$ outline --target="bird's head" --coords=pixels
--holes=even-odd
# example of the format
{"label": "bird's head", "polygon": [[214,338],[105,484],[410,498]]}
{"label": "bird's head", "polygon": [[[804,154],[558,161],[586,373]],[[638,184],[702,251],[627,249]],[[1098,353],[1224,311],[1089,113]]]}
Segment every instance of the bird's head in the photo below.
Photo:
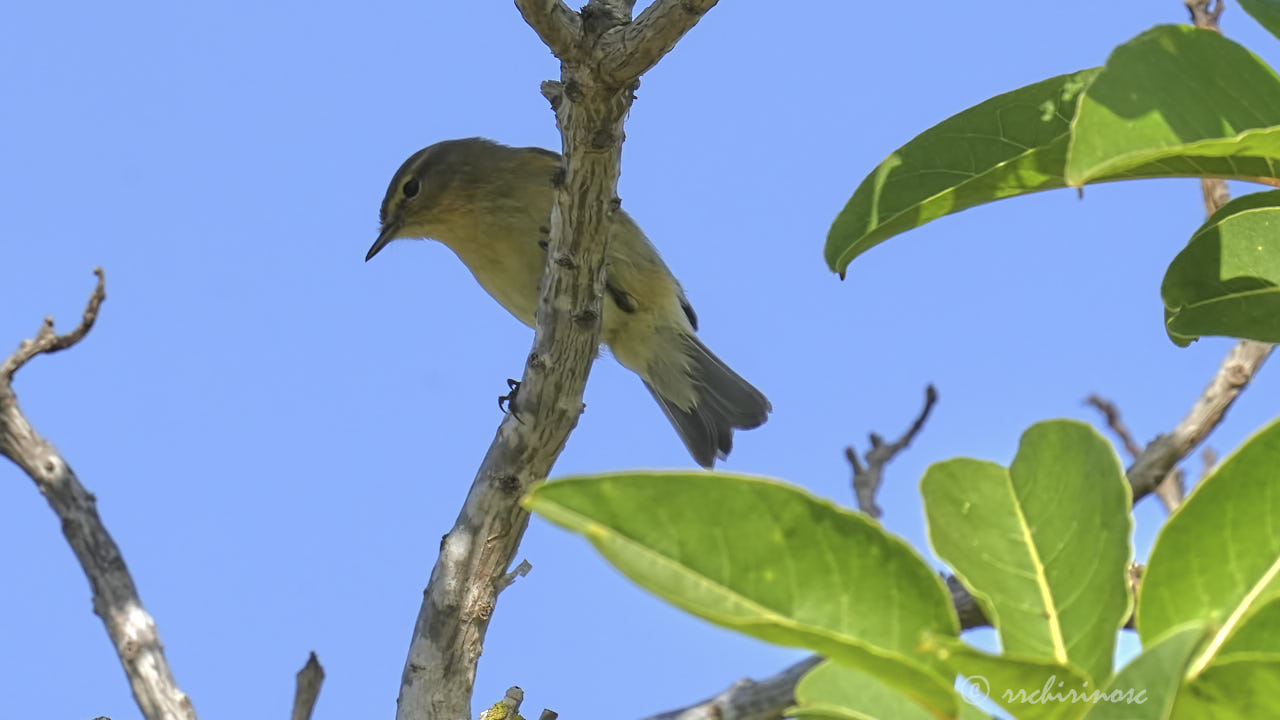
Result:
{"label": "bird's head", "polygon": [[442,141],[414,153],[395,173],[382,203],[380,234],[366,256],[367,261],[393,240],[400,238],[434,238],[449,244],[458,242],[457,237],[473,237],[476,226],[483,225],[522,228],[529,224],[535,229],[546,224],[552,197],[552,178],[560,163],[560,155],[538,148],[513,148],[480,138]]}
{"label": "bird's head", "polygon": [[367,253],[366,262],[395,239],[437,237],[453,224],[464,220],[467,209],[475,204],[475,191],[495,149],[502,147],[480,137],[436,143],[413,154],[402,164],[393,177],[381,205],[379,236]]}

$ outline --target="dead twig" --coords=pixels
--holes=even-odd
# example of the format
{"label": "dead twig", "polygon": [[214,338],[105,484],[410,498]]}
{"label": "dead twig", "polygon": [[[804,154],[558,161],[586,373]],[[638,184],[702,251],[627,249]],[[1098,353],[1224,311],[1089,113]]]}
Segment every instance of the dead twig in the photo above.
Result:
{"label": "dead twig", "polygon": [[881,436],[873,432],[869,437],[871,448],[866,454],[865,466],[852,445],[845,449],[845,454],[852,467],[852,483],[858,507],[865,513],[874,518],[881,518],[882,510],[877,504],[875,498],[883,482],[884,470],[888,463],[899,453],[904,450],[921,430],[938,398],[937,390],[931,383],[926,390],[924,407],[908,430],[898,440],[887,444]]}
{"label": "dead twig", "polygon": [[101,268],[95,270],[97,281],[78,326],[67,334],[56,334],[52,318],[47,317],[34,338],[23,342],[0,366],[0,454],[17,464],[34,482],[60,520],[61,528],[91,585],[94,611],[102,620],[128,678],[136,703],[147,720],[195,720],[196,714],[186,694],[177,686],[165,657],[155,623],[142,604],[134,582],[119,549],[97,513],[95,497],[86,490],[58,450],[35,430],[22,412],[12,383],[15,373],[34,357],[71,348],[81,341],[93,327],[105,296],[105,280]]}
{"label": "dead twig", "polygon": [[315,653],[311,652],[308,660],[300,671],[296,675],[296,687],[294,703],[291,718],[295,720],[310,720],[325,676],[324,671]]}

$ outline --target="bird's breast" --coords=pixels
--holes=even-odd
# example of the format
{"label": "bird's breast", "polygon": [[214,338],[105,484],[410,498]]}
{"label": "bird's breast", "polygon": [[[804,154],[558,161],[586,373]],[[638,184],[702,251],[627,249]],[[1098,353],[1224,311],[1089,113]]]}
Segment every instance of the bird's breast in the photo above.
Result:
{"label": "bird's breast", "polygon": [[441,242],[453,250],[484,290],[521,322],[533,328],[538,296],[538,285],[545,257],[535,238],[527,238],[522,234],[495,231],[477,227],[471,232],[440,238]]}

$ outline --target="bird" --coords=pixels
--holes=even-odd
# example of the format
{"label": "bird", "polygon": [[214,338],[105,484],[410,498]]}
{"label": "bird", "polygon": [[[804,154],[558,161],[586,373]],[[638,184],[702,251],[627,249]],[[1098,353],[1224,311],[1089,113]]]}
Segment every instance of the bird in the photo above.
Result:
{"label": "bird", "polygon": [[[380,233],[365,257],[368,262],[396,238],[435,239],[453,251],[482,287],[525,326],[534,327],[540,280],[545,267],[550,213],[554,202],[554,177],[563,170],[561,154],[537,147],[510,147],[482,137],[440,141],[412,154],[393,175],[380,208]],[[620,364],[638,374],[699,466],[710,468],[731,451],[734,429],[752,429],[764,423],[772,409],[769,399],[710,351],[697,336],[698,319],[678,281],[632,217],[619,207],[612,215],[605,269],[606,275],[600,338]]]}

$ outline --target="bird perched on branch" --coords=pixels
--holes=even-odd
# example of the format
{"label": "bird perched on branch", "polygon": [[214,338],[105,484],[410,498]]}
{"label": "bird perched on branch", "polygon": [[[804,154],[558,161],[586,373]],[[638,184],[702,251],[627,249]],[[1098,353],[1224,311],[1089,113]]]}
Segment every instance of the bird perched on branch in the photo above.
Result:
{"label": "bird perched on branch", "polygon": [[[486,291],[521,322],[534,327],[540,279],[546,264],[547,229],[554,198],[552,178],[562,164],[560,154],[539,148],[515,148],[478,138],[439,142],[413,154],[394,175],[381,206],[381,232],[366,256],[367,261],[397,238],[433,238],[452,249]],[[696,461],[707,468],[730,453],[733,429],[751,429],[763,423],[772,407],[764,395],[722,362],[696,337],[697,318],[676,279],[632,218],[621,210],[615,211],[609,237],[601,338],[621,364],[639,374]]]}

